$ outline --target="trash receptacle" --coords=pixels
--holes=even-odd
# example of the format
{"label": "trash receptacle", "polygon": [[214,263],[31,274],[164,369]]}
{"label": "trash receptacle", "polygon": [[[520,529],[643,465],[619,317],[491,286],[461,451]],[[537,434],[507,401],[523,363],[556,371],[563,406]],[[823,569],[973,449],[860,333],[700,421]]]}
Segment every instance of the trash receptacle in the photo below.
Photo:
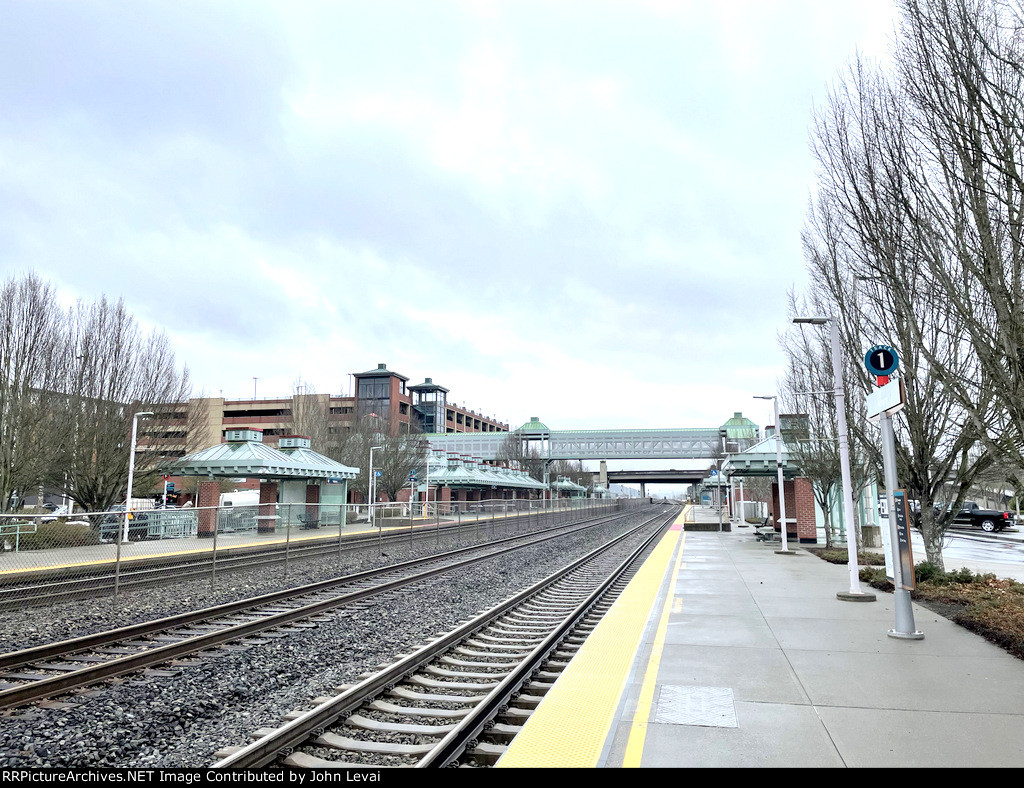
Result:
{"label": "trash receptacle", "polygon": [[882,547],[881,532],[880,526],[876,525],[864,525],[862,528],[862,536],[865,547],[875,548]]}

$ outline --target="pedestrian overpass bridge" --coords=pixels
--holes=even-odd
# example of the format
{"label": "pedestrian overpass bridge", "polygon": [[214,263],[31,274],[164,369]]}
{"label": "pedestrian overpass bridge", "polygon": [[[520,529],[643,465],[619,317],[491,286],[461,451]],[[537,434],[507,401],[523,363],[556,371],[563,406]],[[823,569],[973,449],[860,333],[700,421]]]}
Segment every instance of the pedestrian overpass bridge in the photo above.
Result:
{"label": "pedestrian overpass bridge", "polygon": [[509,459],[509,439],[518,440],[526,450],[536,450],[540,458],[547,460],[712,459],[722,456],[723,452],[738,451],[755,442],[758,436],[757,425],[737,412],[724,426],[709,428],[551,430],[536,417],[513,432],[425,434],[432,450],[452,453],[487,461]]}

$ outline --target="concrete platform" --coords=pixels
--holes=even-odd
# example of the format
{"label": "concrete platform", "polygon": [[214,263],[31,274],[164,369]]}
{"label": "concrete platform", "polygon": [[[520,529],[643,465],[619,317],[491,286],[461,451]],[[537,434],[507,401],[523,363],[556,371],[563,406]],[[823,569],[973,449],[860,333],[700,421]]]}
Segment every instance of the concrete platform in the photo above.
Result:
{"label": "concrete platform", "polygon": [[[842,602],[835,594],[848,589],[848,568],[822,561],[793,544],[797,556],[778,556],[777,545],[760,544],[747,528],[724,533],[684,531],[679,525],[667,535],[615,606],[561,676],[497,767],[1024,767],[1024,662],[934,613],[914,604],[915,623],[924,640],[899,640],[886,636],[894,624],[893,596],[877,591],[877,602]],[[710,510],[697,511],[698,520],[718,519]]]}

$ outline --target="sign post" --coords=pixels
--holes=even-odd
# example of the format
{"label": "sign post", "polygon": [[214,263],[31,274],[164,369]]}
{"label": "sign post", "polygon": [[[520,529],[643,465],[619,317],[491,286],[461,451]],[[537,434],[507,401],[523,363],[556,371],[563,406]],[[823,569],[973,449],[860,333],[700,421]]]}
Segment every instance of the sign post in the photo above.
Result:
{"label": "sign post", "polygon": [[891,417],[905,406],[905,389],[902,379],[890,381],[889,377],[898,367],[898,356],[892,347],[881,345],[871,347],[865,358],[865,365],[868,371],[877,377],[880,387],[867,397],[867,417],[874,423],[878,423],[881,431],[882,454],[887,500],[889,540],[891,547],[892,580],[894,587],[895,626],[887,634],[892,638],[920,640],[925,635],[916,629],[910,595],[915,583],[908,522],[906,491],[897,489],[898,481],[894,430]]}

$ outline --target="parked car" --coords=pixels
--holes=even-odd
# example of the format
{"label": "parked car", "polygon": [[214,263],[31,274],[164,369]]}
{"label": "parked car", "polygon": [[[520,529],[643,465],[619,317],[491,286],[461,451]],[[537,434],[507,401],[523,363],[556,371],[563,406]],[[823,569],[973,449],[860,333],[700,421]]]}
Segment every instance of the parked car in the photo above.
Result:
{"label": "parked car", "polygon": [[[102,539],[116,541],[119,528],[123,527],[124,518],[123,513],[125,508],[123,504],[118,504],[111,507],[111,513],[104,515],[100,525],[100,535]],[[129,524],[129,541],[135,541],[145,539],[148,534],[148,511],[133,511]]]}
{"label": "parked car", "polygon": [[49,514],[41,518],[41,523],[47,523],[52,522],[59,518],[68,516],[69,512],[67,506],[62,506],[58,507],[51,509]]}
{"label": "parked car", "polygon": [[1013,514],[1007,511],[1000,511],[983,509],[975,501],[965,501],[960,510],[953,519],[954,524],[965,524],[978,527],[987,532],[998,532],[1015,525],[1015,519]]}

